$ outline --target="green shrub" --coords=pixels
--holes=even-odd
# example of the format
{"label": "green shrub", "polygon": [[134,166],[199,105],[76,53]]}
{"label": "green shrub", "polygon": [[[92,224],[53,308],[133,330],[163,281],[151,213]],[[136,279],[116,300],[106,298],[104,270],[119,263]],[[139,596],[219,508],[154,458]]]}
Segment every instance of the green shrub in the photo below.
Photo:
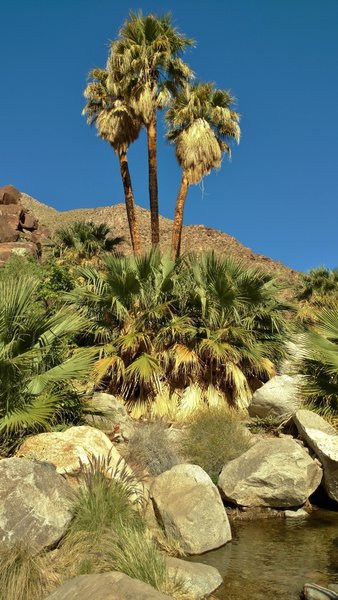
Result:
{"label": "green shrub", "polygon": [[251,433],[256,434],[265,433],[270,434],[277,435],[283,420],[283,418],[279,416],[270,415],[265,417],[252,417],[249,422],[247,426]]}
{"label": "green shrub", "polygon": [[208,407],[196,410],[187,422],[187,426],[182,437],[181,448],[182,453],[189,462],[199,465],[207,472],[215,483],[219,474],[225,464],[244,453],[250,446],[249,434],[236,415],[226,408],[220,407]]}
{"label": "green shrub", "polygon": [[137,465],[143,469],[147,470],[150,474],[156,476],[169,469],[178,463],[179,459],[172,442],[169,437],[169,431],[167,425],[162,422],[155,422],[141,425],[137,428],[130,439],[128,446],[128,460],[133,464]]}

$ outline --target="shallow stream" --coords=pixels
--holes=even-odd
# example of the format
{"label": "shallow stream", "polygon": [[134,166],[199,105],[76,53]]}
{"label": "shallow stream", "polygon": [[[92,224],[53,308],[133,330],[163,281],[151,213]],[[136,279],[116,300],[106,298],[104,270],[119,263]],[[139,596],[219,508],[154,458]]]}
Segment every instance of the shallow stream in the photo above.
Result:
{"label": "shallow stream", "polygon": [[227,600],[297,600],[304,583],[311,582],[325,587],[330,583],[338,583],[338,513],[319,509],[306,519],[270,519],[250,521],[235,521],[232,525],[233,540],[221,549],[196,557],[196,561],[215,566],[221,573],[224,579],[224,584],[215,595],[218,599]]}

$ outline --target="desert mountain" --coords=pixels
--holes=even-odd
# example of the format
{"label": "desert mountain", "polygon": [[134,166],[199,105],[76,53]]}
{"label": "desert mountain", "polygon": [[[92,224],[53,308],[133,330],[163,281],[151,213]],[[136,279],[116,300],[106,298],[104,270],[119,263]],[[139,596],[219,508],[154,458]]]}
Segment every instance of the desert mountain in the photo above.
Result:
{"label": "desert mountain", "polygon": [[[258,266],[269,272],[274,272],[279,279],[292,283],[298,279],[298,273],[279,262],[260,254],[255,253],[230,235],[212,228],[201,225],[184,226],[182,240],[182,251],[187,252],[191,251],[198,252],[209,250],[213,250],[217,253],[233,257],[253,267]],[[118,204],[109,206],[71,210],[61,212],[38,201],[22,192],[21,201],[24,208],[29,210],[39,220],[39,224],[48,228],[51,234],[57,229],[75,221],[88,220],[98,223],[107,223],[111,228],[114,236],[123,236],[125,240],[119,246],[119,250],[124,253],[131,253],[131,248],[127,218],[124,204]],[[150,224],[149,211],[137,206],[137,212],[142,240],[143,249],[150,248]],[[161,244],[162,251],[170,247],[172,224],[172,220],[160,216]]]}

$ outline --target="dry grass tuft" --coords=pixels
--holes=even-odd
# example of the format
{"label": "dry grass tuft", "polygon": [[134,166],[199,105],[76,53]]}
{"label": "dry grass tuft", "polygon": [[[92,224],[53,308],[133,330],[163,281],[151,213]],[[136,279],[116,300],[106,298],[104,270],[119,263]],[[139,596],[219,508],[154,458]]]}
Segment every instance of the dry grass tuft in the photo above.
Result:
{"label": "dry grass tuft", "polygon": [[59,579],[55,572],[49,567],[44,554],[37,554],[34,548],[27,542],[20,542],[12,544],[2,544],[0,550],[0,598],[4,600],[41,600],[51,591],[53,587],[59,583]]}

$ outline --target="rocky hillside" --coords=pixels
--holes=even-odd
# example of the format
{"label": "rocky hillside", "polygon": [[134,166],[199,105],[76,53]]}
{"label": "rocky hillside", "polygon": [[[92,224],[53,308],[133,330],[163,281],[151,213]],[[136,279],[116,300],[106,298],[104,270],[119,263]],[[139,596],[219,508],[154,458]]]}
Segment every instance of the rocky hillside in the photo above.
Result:
{"label": "rocky hillside", "polygon": [[[214,249],[217,253],[228,255],[240,260],[252,266],[259,266],[270,272],[274,272],[280,279],[291,283],[297,281],[298,273],[279,262],[260,254],[255,253],[231,236],[218,230],[200,225],[184,226],[182,240],[182,252],[190,251],[199,252]],[[99,223],[103,222],[108,224],[112,229],[114,236],[123,236],[126,240],[118,247],[122,252],[127,253],[131,252],[127,219],[124,204],[120,204],[90,209],[79,209],[61,212],[38,201],[23,192],[21,199],[22,205],[38,218],[40,225],[46,226],[52,234],[56,229],[78,220],[89,220]],[[137,207],[137,212],[140,226],[143,248],[150,248],[150,222],[148,210]],[[161,246],[163,250],[170,248],[172,224],[170,219],[160,217],[161,241]]]}

